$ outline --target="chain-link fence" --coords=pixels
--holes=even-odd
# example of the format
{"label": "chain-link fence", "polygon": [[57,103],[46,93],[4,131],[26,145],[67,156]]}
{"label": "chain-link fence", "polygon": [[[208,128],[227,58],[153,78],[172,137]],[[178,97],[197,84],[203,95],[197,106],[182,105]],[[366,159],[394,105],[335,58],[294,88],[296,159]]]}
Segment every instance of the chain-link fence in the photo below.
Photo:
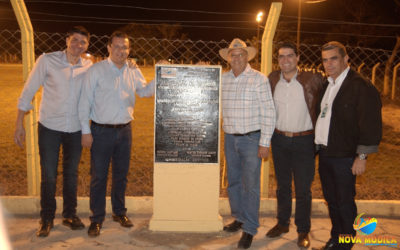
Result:
{"label": "chain-link fence", "polygon": [[[140,66],[152,65],[159,60],[168,60],[174,63],[189,64],[203,61],[228,67],[218,54],[219,49],[229,46],[230,41],[211,41],[173,40],[149,38],[131,38],[131,56]],[[2,111],[2,133],[0,133],[0,158],[9,157],[10,163],[2,163],[3,167],[7,166],[12,170],[10,166],[17,162],[21,165],[25,163],[22,151],[17,154],[20,156],[14,156],[15,150],[12,138],[12,131],[15,117],[16,101],[23,85],[21,76],[5,76],[17,69],[4,67],[0,74],[0,83],[4,98],[0,100],[1,107],[8,107]],[[381,152],[373,164],[384,165],[390,162],[390,166],[398,165],[400,150],[400,110],[398,105],[400,101],[400,87],[396,86],[394,102],[384,97],[384,137]],[[347,46],[351,66],[357,69],[365,76],[373,80],[378,90],[383,92],[385,66],[391,54],[390,50],[375,49]],[[135,163],[133,179],[128,181],[133,187],[133,191],[128,191],[128,195],[152,195],[152,152],[145,155],[139,155],[134,150],[140,150],[140,145],[133,149],[132,161]],[[0,30],[0,63],[7,64],[19,64],[22,60],[20,39],[21,35],[20,31]],[[35,32],[34,36],[35,50],[36,57],[45,52],[61,50],[65,49],[65,34],[56,33]],[[301,44],[300,51],[300,67],[312,70],[323,70],[320,57],[320,45]],[[139,127],[136,132],[140,135],[139,140],[147,142],[145,147],[151,151],[152,139],[145,136],[147,132],[143,132],[143,128],[149,129],[148,133],[152,134],[152,119],[146,112],[141,113],[140,109],[135,110],[138,117],[135,122]],[[107,56],[106,45],[109,37],[92,35],[88,52],[94,61],[101,60]],[[395,79],[392,79],[394,66],[400,63],[400,57],[398,52],[389,73],[390,91],[392,87],[392,80],[398,85],[400,81],[400,71]],[[80,183],[86,187],[79,195],[88,195],[89,177],[80,177]],[[399,172],[390,173],[383,171],[378,177],[399,178]],[[87,168],[81,171],[88,171],[89,160],[88,152],[84,152],[83,161]],[[143,107],[148,107],[152,110],[152,101],[144,101]],[[276,52],[272,60],[276,63]],[[148,117],[141,120],[142,115]],[[252,64],[257,69],[260,66]],[[253,43],[249,39],[247,43]],[[274,68],[278,67],[275,63]]]}
{"label": "chain-link fence", "polygon": [[[219,50],[228,46],[230,42],[225,40],[217,41],[210,41],[174,40],[150,38],[131,38],[131,57],[135,59],[139,65],[152,65],[159,60],[168,60],[175,63],[186,64],[192,64],[201,61],[227,66],[226,62],[222,60],[218,53]],[[386,64],[392,52],[388,50],[346,46],[347,47],[351,65],[358,69],[360,66],[360,72],[367,77],[372,78],[373,67],[377,64],[375,78],[375,84],[381,92],[383,89],[383,82]],[[0,62],[7,63],[20,63],[22,59],[20,41],[20,30],[15,31],[3,30],[0,33]],[[37,56],[43,53],[65,49],[65,35],[60,33],[54,33],[34,32],[35,55]],[[315,45],[301,44],[300,51],[301,67],[323,70],[320,57],[320,45]],[[108,53],[106,47],[109,36],[103,36],[91,35],[90,44],[88,52],[95,62],[107,56]],[[397,55],[392,66],[390,68],[390,81],[392,81],[393,67],[400,62],[400,56]],[[394,96],[399,99],[400,91],[398,87]],[[276,53],[273,54],[274,62],[276,62]],[[248,44],[255,41],[247,40]]]}

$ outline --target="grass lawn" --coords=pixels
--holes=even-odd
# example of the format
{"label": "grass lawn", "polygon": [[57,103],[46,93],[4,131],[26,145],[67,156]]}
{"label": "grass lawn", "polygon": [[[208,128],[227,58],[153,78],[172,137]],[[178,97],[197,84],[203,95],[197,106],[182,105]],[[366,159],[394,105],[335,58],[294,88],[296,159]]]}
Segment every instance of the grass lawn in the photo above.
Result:
{"label": "grass lawn", "polygon": [[[2,109],[0,111],[1,118],[0,129],[0,195],[27,195],[26,159],[25,150],[21,149],[14,144],[13,139],[17,100],[23,86],[21,65],[14,65],[0,64],[0,101]],[[383,110],[384,131],[379,153],[369,156],[366,173],[357,178],[357,199],[394,200],[400,200],[399,184],[400,172],[400,107],[391,103],[385,103]],[[154,135],[153,130],[154,98],[137,98],[133,125],[133,143],[131,161],[131,166],[128,177],[127,195],[134,196],[152,195],[153,179],[153,145]],[[89,196],[90,177],[89,173],[90,163],[89,150],[84,148],[79,168],[78,191],[78,196]],[[314,198],[322,198],[322,193],[317,168],[312,190]],[[274,198],[276,185],[273,167],[271,163],[269,181],[269,196]],[[154,68],[146,67],[141,69],[148,82],[154,78]],[[57,186],[57,195],[62,195],[62,168],[60,165]],[[220,196],[226,196],[226,190],[222,187]],[[221,159],[223,159],[223,149],[221,149]],[[110,192],[110,182],[109,180],[108,193]],[[221,170],[223,165],[221,162]]]}

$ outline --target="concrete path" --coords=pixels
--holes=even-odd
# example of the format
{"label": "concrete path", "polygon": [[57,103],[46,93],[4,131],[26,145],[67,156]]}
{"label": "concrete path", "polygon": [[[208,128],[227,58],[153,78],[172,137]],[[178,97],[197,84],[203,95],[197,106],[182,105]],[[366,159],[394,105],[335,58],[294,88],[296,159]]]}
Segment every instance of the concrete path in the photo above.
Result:
{"label": "concrete path", "polygon": [[[35,236],[38,225],[39,216],[23,216],[13,217],[6,214],[5,221],[11,243],[14,249],[80,249],[84,250],[101,249],[220,249],[236,249],[241,233],[228,233],[224,232],[210,233],[187,233],[153,232],[148,229],[148,225],[151,215],[136,215],[128,214],[134,224],[134,228],[128,229],[124,228],[107,216],[99,237],[93,238],[88,237],[87,232],[89,221],[87,214],[79,214],[86,226],[84,230],[73,231],[61,224],[61,218],[56,218],[54,227],[47,238],[39,238]],[[377,218],[378,222],[376,230],[370,236],[358,236],[362,242],[355,245],[354,249],[358,250],[367,249],[400,249],[400,219]],[[266,232],[276,223],[274,216],[260,216],[260,226],[258,234],[254,238],[251,249],[279,249],[286,250],[297,249],[297,235],[295,226],[291,224],[289,233],[275,239],[270,239],[265,237]],[[312,218],[311,247],[320,247],[329,239],[330,221],[327,217]],[[385,242],[397,242],[397,247],[377,246],[365,246],[364,242],[366,237],[373,239],[385,239]],[[224,224],[231,222],[230,217],[224,217]]]}

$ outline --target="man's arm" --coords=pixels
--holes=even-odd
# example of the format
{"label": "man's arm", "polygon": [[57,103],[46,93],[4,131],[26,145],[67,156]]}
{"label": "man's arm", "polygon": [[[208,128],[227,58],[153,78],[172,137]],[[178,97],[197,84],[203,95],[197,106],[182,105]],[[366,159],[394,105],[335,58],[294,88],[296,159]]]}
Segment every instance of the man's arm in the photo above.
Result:
{"label": "man's arm", "polygon": [[[369,81],[366,85],[362,85],[360,93],[359,103],[357,105],[358,123],[360,130],[359,142],[357,148],[357,154],[367,154],[374,153],[378,151],[378,146],[382,137],[382,123],[381,108],[382,106],[379,93],[373,85]],[[361,159],[358,157],[356,157],[353,164],[352,169],[353,175],[360,175],[365,172],[366,168],[367,159]]]}
{"label": "man's arm", "polygon": [[96,81],[96,75],[93,68],[88,70],[83,83],[82,89],[79,101],[79,119],[81,124],[82,132],[82,136],[81,140],[82,146],[90,148],[92,144],[93,140],[91,133],[90,126],[89,124],[91,108],[93,104],[95,87],[97,82]]}
{"label": "man's arm", "polygon": [[16,121],[16,125],[14,135],[14,140],[17,145],[22,148],[23,148],[25,139],[25,134],[24,121],[24,117],[26,112],[22,110],[18,109],[17,117]]}
{"label": "man's arm", "polygon": [[[154,95],[155,91],[155,79],[153,79],[148,85],[140,69],[137,67],[135,70],[135,80],[137,80],[137,82],[135,82],[135,85],[136,89],[135,90],[140,97],[150,97]],[[171,63],[166,60],[160,60],[155,64],[169,64]]]}
{"label": "man's arm", "polygon": [[46,56],[42,55],[38,59],[35,64],[34,67],[30,73],[18,101],[18,108],[15,128],[14,135],[14,141],[19,147],[23,148],[25,137],[24,119],[25,113],[33,108],[31,102],[34,96],[40,87],[46,80],[46,75],[47,69],[45,57]]}
{"label": "man's arm", "polygon": [[275,128],[276,117],[275,108],[272,97],[270,85],[268,80],[269,79],[265,77],[264,81],[259,85],[258,97],[260,101],[260,109],[261,131],[261,135],[259,145],[259,157],[264,158],[268,157],[270,142],[273,132]]}
{"label": "man's arm", "polygon": [[140,69],[139,68],[135,68],[137,69],[134,69],[135,77],[135,81],[134,85],[136,89],[135,90],[137,94],[141,97],[150,97],[154,95],[155,91],[155,79],[153,79],[148,85]]}
{"label": "man's arm", "polygon": [[33,68],[28,77],[18,101],[18,109],[21,110],[27,111],[32,109],[31,101],[41,85],[44,85],[47,75],[47,66],[46,59],[45,55],[41,55],[36,62]]}

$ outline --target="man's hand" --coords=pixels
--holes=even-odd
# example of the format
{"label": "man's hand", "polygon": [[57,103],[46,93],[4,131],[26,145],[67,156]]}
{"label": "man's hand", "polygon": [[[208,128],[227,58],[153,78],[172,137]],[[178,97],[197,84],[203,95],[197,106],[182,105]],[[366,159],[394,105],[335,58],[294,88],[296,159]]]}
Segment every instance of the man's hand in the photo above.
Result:
{"label": "man's hand", "polygon": [[23,125],[21,124],[22,125],[17,125],[14,134],[14,140],[17,145],[21,148],[25,147],[24,146],[25,138],[25,130]]}
{"label": "man's hand", "polygon": [[172,64],[167,60],[162,59],[162,60],[157,61],[156,65],[157,64]]}
{"label": "man's hand", "polygon": [[91,148],[92,142],[93,142],[93,138],[91,134],[82,134],[81,142],[83,147]]}
{"label": "man's hand", "polygon": [[200,61],[195,64],[197,65],[210,65],[210,62],[202,61]]}
{"label": "man's hand", "polygon": [[264,157],[265,159],[268,158],[269,152],[269,147],[267,147],[259,146],[258,151],[258,157],[263,159]]}
{"label": "man's hand", "polygon": [[366,164],[367,160],[360,160],[357,156],[354,162],[352,167],[352,171],[353,175],[361,175],[365,172],[366,166]]}
{"label": "man's hand", "polygon": [[17,115],[16,122],[16,126],[14,134],[14,141],[19,147],[23,148],[24,146],[25,136],[24,121],[25,111],[21,110],[18,110]]}
{"label": "man's hand", "polygon": [[131,59],[129,58],[127,59],[129,68],[130,68],[134,69],[139,68],[139,67],[134,59]]}

